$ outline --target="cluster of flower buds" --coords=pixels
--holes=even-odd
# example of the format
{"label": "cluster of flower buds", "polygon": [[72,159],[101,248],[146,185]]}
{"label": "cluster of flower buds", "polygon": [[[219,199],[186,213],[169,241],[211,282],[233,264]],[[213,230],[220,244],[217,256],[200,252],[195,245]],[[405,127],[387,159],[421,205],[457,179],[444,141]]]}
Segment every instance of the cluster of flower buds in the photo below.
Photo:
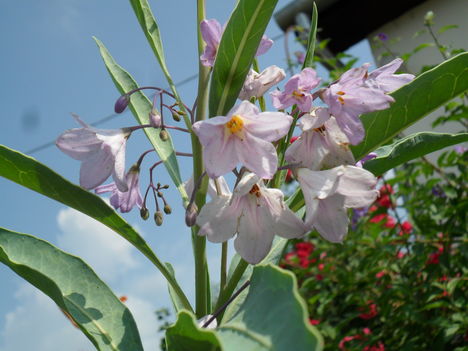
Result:
{"label": "cluster of flower buds", "polygon": [[[174,95],[159,88],[144,87],[133,90],[120,97],[115,104],[115,112],[122,113],[129,104],[132,94],[143,89],[156,90],[147,124],[114,130],[101,130],[90,127],[74,116],[83,127],[66,131],[57,139],[57,146],[68,155],[82,162],[79,182],[85,189],[94,189],[98,194],[111,192],[110,204],[122,212],[128,212],[135,206],[139,207],[143,220],[149,217],[146,201],[149,190],[153,192],[156,205],[155,222],[160,226],[164,218],[157,199],[163,200],[165,214],[172,212],[161,191],[168,187],[153,183],[153,169],[163,161],[156,162],[150,169],[150,181],[143,199],[140,192],[139,177],[142,160],[151,150],[144,152],[133,166],[125,173],[125,148],[127,139],[134,130],[145,128],[157,128],[162,142],[169,139],[166,129],[189,130],[165,124],[162,110],[167,109],[177,122],[182,115],[202,144],[204,167],[209,178],[211,200],[199,210],[192,200],[186,208],[186,224],[200,226],[198,234],[205,236],[212,242],[224,242],[235,236],[234,247],[248,263],[257,264],[268,254],[275,234],[289,239],[300,237],[315,228],[328,241],[342,242],[348,230],[347,208],[358,208],[370,205],[379,194],[374,188],[377,178],[361,167],[357,167],[348,145],[360,143],[364,137],[364,129],[359,118],[361,114],[388,108],[393,99],[388,93],[409,82],[414,77],[407,74],[394,75],[403,60],[398,59],[368,74],[368,64],[349,70],[337,81],[326,87],[318,89],[320,81],[314,69],[306,68],[289,79],[282,90],[271,92],[272,104],[277,111],[264,111],[264,104],[260,103],[261,109],[252,102],[260,100],[267,91],[286,77],[283,69],[273,65],[260,72],[251,70],[239,95],[240,103],[232,108],[225,116],[218,116],[194,123],[194,112],[180,102],[169,105],[163,103],[164,94],[174,99]],[[306,210],[304,218],[299,217],[285,204],[283,191],[278,189],[287,168],[298,181],[304,195]],[[201,23],[201,33],[207,45],[200,58],[203,65],[213,66],[223,30],[217,20],[206,20]],[[233,171],[237,178],[232,193],[222,176]],[[273,42],[264,36],[258,48],[257,56],[267,51]],[[198,187],[187,182],[187,191],[193,200]],[[295,142],[288,145],[297,123],[301,131]],[[328,107],[315,107],[314,102],[319,97]],[[115,183],[101,185],[111,174]],[[177,156],[192,156],[191,154],[176,152]],[[159,110],[155,105],[159,96]]]}

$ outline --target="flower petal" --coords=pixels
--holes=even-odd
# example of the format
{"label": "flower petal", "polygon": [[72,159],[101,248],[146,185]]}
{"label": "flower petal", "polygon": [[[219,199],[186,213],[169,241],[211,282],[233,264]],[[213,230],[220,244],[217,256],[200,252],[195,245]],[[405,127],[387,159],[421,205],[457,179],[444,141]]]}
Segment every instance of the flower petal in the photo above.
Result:
{"label": "flower petal", "polygon": [[293,118],[285,113],[279,112],[263,112],[252,118],[248,117],[244,118],[249,121],[247,122],[245,127],[251,134],[266,141],[271,142],[275,141],[285,136],[288,132],[292,122]]}
{"label": "flower petal", "polygon": [[348,216],[344,207],[344,196],[337,194],[319,201],[318,209],[313,224],[322,237],[331,242],[342,242],[347,233],[349,221]]}
{"label": "flower petal", "polygon": [[80,185],[86,189],[93,189],[104,182],[108,178],[112,172],[114,168],[114,157],[110,152],[108,148],[103,148],[98,152],[94,154],[90,157],[83,161],[80,168]]}
{"label": "flower petal", "polygon": [[239,159],[248,169],[262,178],[271,179],[277,170],[277,165],[278,161],[275,147],[269,142],[256,137],[246,132],[243,140],[236,138],[235,143],[235,148],[237,156]]}
{"label": "flower petal", "polygon": [[344,174],[340,178],[338,187],[336,192],[345,196],[345,206],[349,208],[357,208],[367,206],[373,203],[379,194],[379,191],[374,189],[378,179],[370,172],[362,168],[351,166],[346,166]]}
{"label": "flower petal", "polygon": [[237,231],[238,222],[238,218],[240,215],[240,211],[238,205],[238,201],[233,201],[230,206],[230,196],[219,196],[204,205],[197,217],[196,223],[200,226],[200,229],[198,235],[204,236],[206,235],[209,241],[216,243],[225,242],[235,235]]}

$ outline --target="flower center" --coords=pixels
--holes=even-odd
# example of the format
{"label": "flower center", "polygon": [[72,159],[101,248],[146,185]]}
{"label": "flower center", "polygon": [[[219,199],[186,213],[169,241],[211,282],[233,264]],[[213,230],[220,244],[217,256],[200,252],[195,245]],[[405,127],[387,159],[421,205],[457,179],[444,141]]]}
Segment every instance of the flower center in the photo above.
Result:
{"label": "flower center", "polygon": [[302,99],[305,95],[305,94],[297,90],[295,90],[292,92],[292,96],[297,99]]}
{"label": "flower center", "polygon": [[261,195],[261,192],[259,186],[256,184],[254,184],[249,192],[250,194],[255,195],[258,199]]}
{"label": "flower center", "polygon": [[343,97],[341,96],[345,95],[345,92],[341,91],[339,91],[338,90],[337,95],[340,95],[338,96],[338,100],[343,106],[345,102],[345,101]]}
{"label": "flower center", "polygon": [[241,116],[237,115],[234,115],[229,122],[226,123],[226,128],[233,134],[237,133],[241,131],[242,131],[244,123]]}

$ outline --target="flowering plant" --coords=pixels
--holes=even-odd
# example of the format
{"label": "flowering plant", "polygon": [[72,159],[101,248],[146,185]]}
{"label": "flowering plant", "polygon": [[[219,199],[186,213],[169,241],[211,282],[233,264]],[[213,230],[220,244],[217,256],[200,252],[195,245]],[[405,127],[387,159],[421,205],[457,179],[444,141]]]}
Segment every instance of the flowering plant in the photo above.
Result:
{"label": "flowering plant", "polygon": [[[2,176],[59,201],[95,218],[129,241],[149,259],[167,280],[177,319],[166,331],[168,350],[231,350],[241,343],[246,350],[288,350],[293,343],[298,349],[319,350],[324,346],[320,334],[307,321],[307,311],[298,295],[294,277],[276,266],[287,239],[298,238],[313,230],[330,242],[344,242],[348,229],[348,209],[370,206],[379,194],[375,174],[356,162],[437,106],[466,89],[458,80],[468,56],[459,55],[414,80],[412,75],[395,73],[402,61],[398,59],[370,73],[367,65],[346,71],[336,82],[322,86],[313,67],[317,14],[314,9],[307,51],[301,71],[287,80],[284,88],[270,93],[275,110],[267,109],[264,94],[285,78],[284,70],[274,65],[260,72],[255,57],[265,52],[273,43],[263,35],[277,1],[239,0],[225,28],[215,20],[205,18],[204,0],[198,1],[199,90],[194,104],[182,101],[165,62],[161,38],[156,21],[146,0],[130,0],[133,10],[166,77],[171,91],[156,87],[140,87],[126,71],[116,63],[102,42],[96,40],[106,67],[121,94],[114,107],[117,114],[130,107],[138,125],[111,130],[94,129],[75,117],[83,127],[68,130],[58,137],[56,144],[60,150],[81,162],[80,187],[69,182],[35,160],[5,147],[1,148]],[[84,262],[34,237],[4,229],[0,233],[1,261],[50,296],[71,320],[99,350],[142,350],[140,336],[130,311]],[[111,192],[110,206],[124,213],[139,208],[142,219],[147,220],[152,212],[156,225],[161,227],[172,210],[164,194],[168,187],[154,181],[154,169],[163,164],[180,194],[185,212],[185,223],[191,229],[195,268],[195,304],[191,303],[182,289],[170,264],[164,264],[139,234],[102,199],[87,191],[92,189],[99,194]],[[206,240],[221,244],[221,271],[218,296],[211,297],[211,283],[206,255]],[[125,147],[131,134],[143,130],[152,144],[127,171],[125,165]],[[186,133],[192,144],[192,153],[176,151],[170,134],[177,132]],[[139,174],[144,170],[143,162],[155,153],[160,159],[149,167],[150,181],[141,192]],[[300,184],[297,190],[287,199],[281,190],[288,169]],[[381,170],[395,154],[378,151],[372,166]],[[228,275],[227,243],[232,237],[236,252]],[[193,169],[182,173],[177,159],[192,156]],[[443,74],[453,89],[426,85]],[[293,145],[289,144],[298,123],[302,131]],[[184,127],[168,124],[168,111],[176,123],[183,119]],[[73,281],[56,269],[65,266]],[[405,145],[408,153],[422,144]],[[151,100],[145,94],[147,90],[155,93]],[[103,184],[111,174],[115,182]],[[295,325],[285,332],[284,323]],[[318,107],[318,98],[327,105]],[[399,157],[392,165],[406,160]],[[435,94],[439,100],[428,99]]]}

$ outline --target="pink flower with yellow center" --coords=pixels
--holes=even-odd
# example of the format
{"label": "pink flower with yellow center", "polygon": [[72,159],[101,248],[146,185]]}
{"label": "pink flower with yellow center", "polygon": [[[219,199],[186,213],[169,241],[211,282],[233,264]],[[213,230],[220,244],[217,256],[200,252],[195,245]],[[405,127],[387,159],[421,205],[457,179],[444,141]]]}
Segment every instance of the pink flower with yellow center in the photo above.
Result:
{"label": "pink flower with yellow center", "polygon": [[206,172],[210,178],[216,178],[233,170],[239,163],[260,177],[269,179],[273,177],[277,169],[277,155],[276,150],[272,143],[286,135],[292,122],[292,117],[284,113],[278,112],[262,112],[253,104],[244,100],[242,103],[232,108],[226,116],[219,116],[206,120],[197,122],[193,125],[193,129],[203,147],[203,155]]}

